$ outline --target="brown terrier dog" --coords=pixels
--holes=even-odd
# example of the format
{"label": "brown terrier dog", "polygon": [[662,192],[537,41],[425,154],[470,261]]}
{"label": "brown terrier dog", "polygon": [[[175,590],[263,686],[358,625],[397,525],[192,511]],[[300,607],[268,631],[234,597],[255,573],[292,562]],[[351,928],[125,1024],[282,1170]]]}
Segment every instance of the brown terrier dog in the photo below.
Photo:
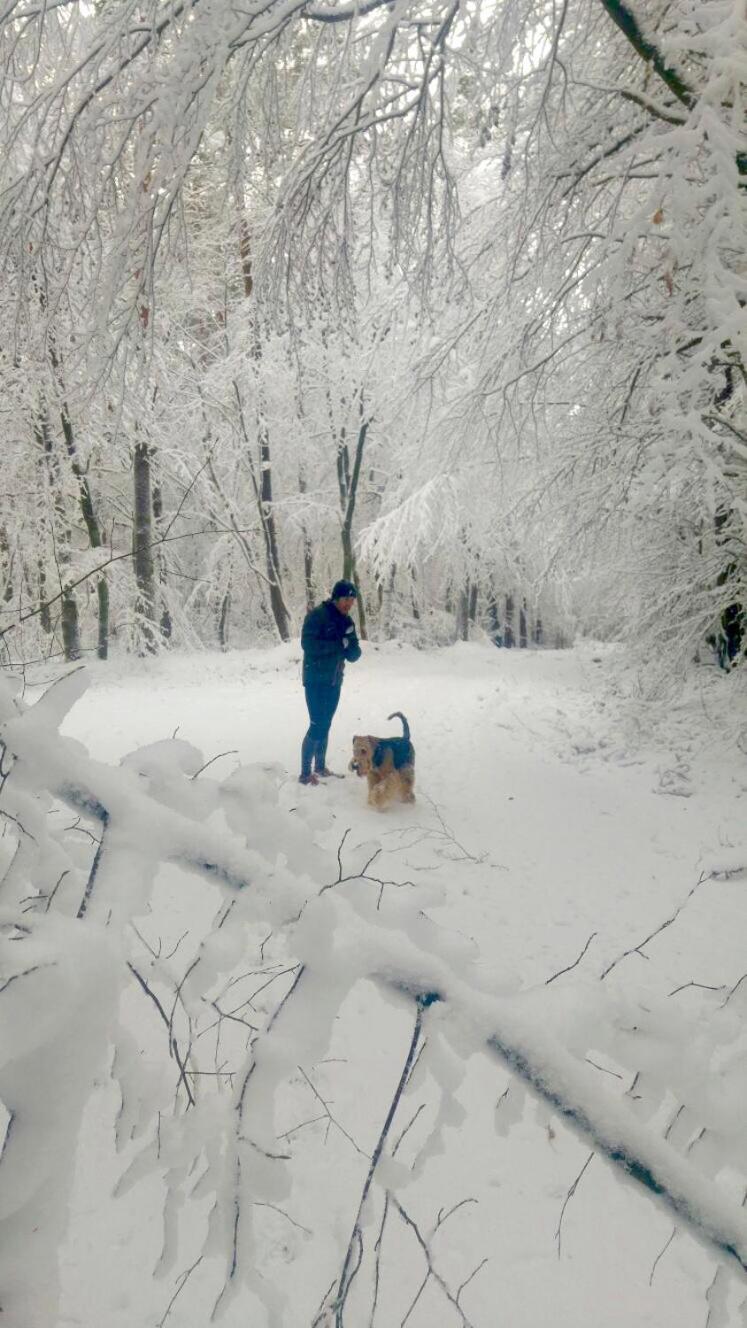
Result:
{"label": "brown terrier dog", "polygon": [[381,738],[370,735],[355,735],[353,739],[353,757],[348,768],[368,781],[368,804],[382,810],[388,803],[397,800],[407,803],[416,801],[413,789],[415,776],[414,771],[415,751],[411,742],[408,722],[402,712],[394,712],[388,719],[400,718],[403,726],[403,737]]}

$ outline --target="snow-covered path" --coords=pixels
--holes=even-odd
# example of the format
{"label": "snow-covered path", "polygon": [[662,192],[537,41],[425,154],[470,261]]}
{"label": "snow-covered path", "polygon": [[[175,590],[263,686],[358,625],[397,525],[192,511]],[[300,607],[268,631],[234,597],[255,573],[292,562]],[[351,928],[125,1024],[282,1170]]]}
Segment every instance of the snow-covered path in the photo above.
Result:
{"label": "snow-covered path", "polygon": [[[484,939],[486,926],[500,960],[516,970],[524,986],[543,979],[574,957],[594,929],[597,966],[645,936],[680,902],[720,850],[743,843],[747,816],[747,774],[736,750],[723,756],[724,733],[709,733],[702,716],[688,712],[644,741],[611,700],[604,654],[592,651],[525,653],[462,645],[433,653],[373,645],[347,676],[333,730],[328,757],[338,770],[346,770],[352,733],[398,731],[385,717],[397,708],[408,715],[417,749],[418,810],[392,809],[379,818],[365,808],[365,786],[348,773],[346,781],[298,793],[328,810],[337,823],[397,841],[399,831],[414,823],[438,831],[440,814],[467,854],[487,860],[455,873],[454,893],[467,931],[469,918]],[[114,666],[93,671],[93,685],[62,729],[83,740],[93,756],[113,762],[136,747],[174,734],[197,745],[208,759],[224,752],[212,772],[222,777],[240,762],[280,763],[294,778],[307,719],[298,674],[298,649],[291,647],[268,652],[173,657],[137,666],[126,676]]]}
{"label": "snow-covered path", "polygon": [[[690,983],[730,988],[743,974],[747,918],[743,877],[704,879],[746,841],[747,775],[729,735],[727,683],[709,676],[707,701],[683,704],[642,734],[616,691],[614,658],[607,652],[501,652],[487,645],[460,646],[437,652],[368,646],[360,665],[349,669],[330,744],[329,763],[344,770],[352,732],[388,732],[393,709],[407,714],[417,750],[418,804],[376,815],[365,807],[365,785],[351,776],[318,789],[292,789],[304,813],[318,811],[319,836],[327,847],[375,842],[384,848],[377,862],[396,880],[433,878],[445,889],[432,921],[463,937],[479,964],[516,992],[538,988],[585,953],[572,973],[592,1012],[596,983],[618,984],[624,998],[662,995]],[[710,1307],[705,1297],[717,1264],[690,1236],[680,1231],[652,1275],[653,1264],[672,1234],[672,1219],[597,1158],[588,1166],[560,1221],[564,1202],[590,1151],[520,1091],[488,1056],[475,1055],[456,1094],[460,1107],[423,1176],[405,1192],[420,1214],[469,1199],[437,1239],[441,1273],[455,1290],[482,1263],[460,1303],[473,1327],[631,1328],[702,1328]],[[138,665],[94,668],[92,686],[63,729],[83,741],[93,756],[113,762],[136,746],[174,734],[200,747],[221,777],[241,762],[280,763],[288,772],[290,794],[306,719],[296,649],[168,658]],[[110,1218],[119,1233],[84,1210],[79,1190],[77,1223],[68,1253],[65,1327],[145,1328],[157,1324],[171,1293],[133,1275],[146,1253],[127,1232],[139,1209],[132,1199]],[[348,1123],[367,1129],[369,1078],[397,1074],[386,1062],[391,1039],[407,1037],[397,1011],[378,1012],[374,1027],[364,998],[340,1035],[350,1067],[333,1086]],[[385,1328],[401,1323],[423,1277],[411,1236],[392,1243],[376,1323]],[[303,1259],[303,1237],[284,1244],[285,1231],[274,1254],[289,1283],[297,1282],[298,1315],[283,1328],[309,1324],[321,1294]],[[460,1316],[431,1279],[406,1322],[412,1328],[449,1328]],[[720,1286],[709,1328],[735,1326],[744,1289],[736,1281]],[[198,1291],[177,1301],[167,1321],[178,1328],[203,1328],[206,1312]],[[307,1194],[324,1187],[324,1160],[308,1160]],[[565,978],[551,987],[562,1037]],[[679,998],[698,1021],[691,989]],[[662,927],[642,952],[620,958]],[[342,1224],[349,1205],[340,1179]],[[310,1224],[311,1200],[299,1222]]]}

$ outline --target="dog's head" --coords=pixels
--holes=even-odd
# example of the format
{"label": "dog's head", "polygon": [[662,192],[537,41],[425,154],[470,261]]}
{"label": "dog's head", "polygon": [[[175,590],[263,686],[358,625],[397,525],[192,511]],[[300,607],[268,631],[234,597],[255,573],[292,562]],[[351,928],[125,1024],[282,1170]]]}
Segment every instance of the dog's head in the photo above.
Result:
{"label": "dog's head", "polygon": [[349,769],[360,777],[366,777],[372,768],[373,754],[379,739],[370,735],[354,735],[353,740],[353,756],[349,764]]}

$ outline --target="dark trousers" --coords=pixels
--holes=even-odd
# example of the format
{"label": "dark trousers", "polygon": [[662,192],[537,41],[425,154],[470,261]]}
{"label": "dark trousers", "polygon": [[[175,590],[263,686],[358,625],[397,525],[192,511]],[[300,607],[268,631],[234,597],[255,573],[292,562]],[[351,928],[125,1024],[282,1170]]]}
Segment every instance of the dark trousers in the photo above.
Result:
{"label": "dark trousers", "polygon": [[315,770],[320,771],[325,768],[328,737],[332,720],[338,705],[341,689],[340,685],[306,682],[304,686],[307,706],[311,723],[302,743],[302,775],[310,775],[313,761]]}

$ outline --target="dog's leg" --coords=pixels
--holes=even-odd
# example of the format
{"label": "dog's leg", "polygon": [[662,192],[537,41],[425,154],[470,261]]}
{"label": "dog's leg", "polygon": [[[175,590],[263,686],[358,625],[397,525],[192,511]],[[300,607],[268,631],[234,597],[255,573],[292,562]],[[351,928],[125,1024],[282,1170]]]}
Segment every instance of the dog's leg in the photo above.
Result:
{"label": "dog's leg", "polygon": [[368,786],[368,794],[367,801],[369,806],[373,807],[377,807],[376,796],[376,790],[380,782],[370,772],[367,778]]}
{"label": "dog's leg", "polygon": [[384,809],[392,799],[392,795],[391,782],[390,778],[386,777],[376,782],[371,790],[369,800],[372,806],[376,807],[379,811],[383,811]]}

